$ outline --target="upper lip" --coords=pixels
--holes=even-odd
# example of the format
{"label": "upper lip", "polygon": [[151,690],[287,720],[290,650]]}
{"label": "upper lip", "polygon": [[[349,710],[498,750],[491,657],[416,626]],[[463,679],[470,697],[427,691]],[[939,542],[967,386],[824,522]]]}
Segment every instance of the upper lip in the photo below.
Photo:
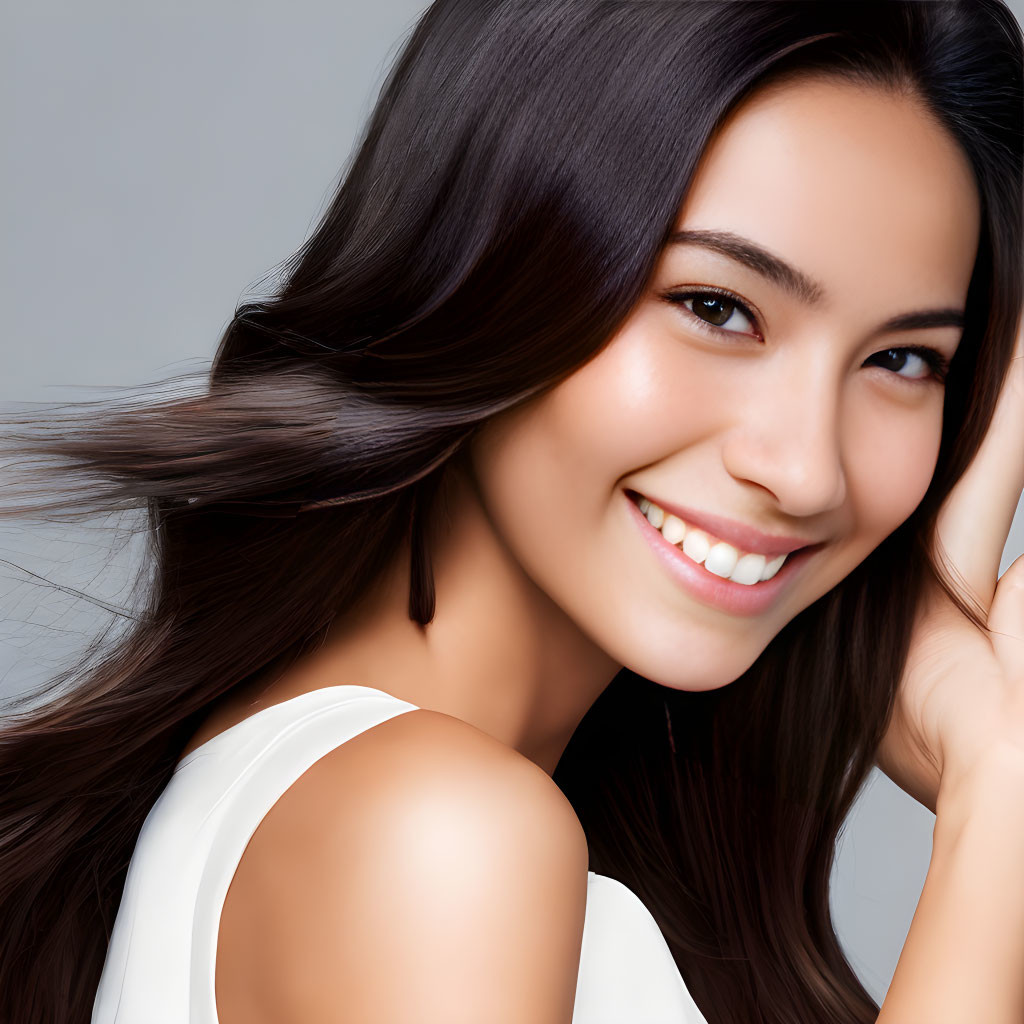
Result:
{"label": "upper lip", "polygon": [[634,491],[639,496],[646,497],[666,512],[673,514],[687,523],[702,529],[717,538],[726,541],[742,551],[772,556],[791,552],[818,543],[810,539],[776,534],[769,534],[741,522],[717,515],[675,504],[654,496]]}

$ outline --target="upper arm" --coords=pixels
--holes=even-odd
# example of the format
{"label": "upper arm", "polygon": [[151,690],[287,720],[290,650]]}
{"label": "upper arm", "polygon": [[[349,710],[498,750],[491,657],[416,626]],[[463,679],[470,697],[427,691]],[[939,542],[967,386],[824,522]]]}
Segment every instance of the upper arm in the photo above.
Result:
{"label": "upper arm", "polygon": [[[225,986],[243,983],[271,1021],[448,1024],[492,1023],[569,1024],[573,1008],[587,891],[587,848],[581,825],[563,794],[539,767],[475,728],[445,715],[419,710],[402,714],[350,740],[314,764],[274,805],[249,843],[229,892],[233,925],[222,918],[217,980],[220,1007],[223,968]],[[221,1024],[236,1024],[231,1011],[226,1005],[220,1010]],[[225,924],[231,929],[230,950],[225,944]]]}

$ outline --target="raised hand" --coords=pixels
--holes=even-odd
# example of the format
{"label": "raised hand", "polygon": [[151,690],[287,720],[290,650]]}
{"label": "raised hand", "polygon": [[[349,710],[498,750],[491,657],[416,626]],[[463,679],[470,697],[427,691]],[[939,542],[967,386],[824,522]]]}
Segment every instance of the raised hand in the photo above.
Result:
{"label": "raised hand", "polygon": [[942,780],[962,779],[986,758],[1005,757],[1024,766],[1024,554],[998,579],[998,566],[1017,504],[1024,487],[1024,315],[1019,321],[1014,355],[989,430],[978,453],[942,506],[937,525],[938,554],[987,620],[988,635],[977,629],[936,585],[930,584],[918,608],[906,667],[899,686],[893,716],[877,755],[878,766],[899,786],[935,812]]}

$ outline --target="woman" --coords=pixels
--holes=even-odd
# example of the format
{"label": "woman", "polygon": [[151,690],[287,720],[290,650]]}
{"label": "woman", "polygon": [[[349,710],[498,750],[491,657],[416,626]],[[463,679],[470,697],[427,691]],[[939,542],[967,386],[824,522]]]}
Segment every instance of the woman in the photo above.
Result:
{"label": "woman", "polygon": [[[1021,40],[1018,26],[1001,0],[848,3],[439,0],[426,11],[396,63],[340,191],[273,297],[241,306],[224,335],[204,393],[84,415],[54,409],[10,435],[20,452],[64,460],[49,501],[19,477],[6,486],[10,513],[146,508],[156,571],[140,614],[99,660],[67,671],[47,704],[8,715],[0,750],[0,1019],[16,1021],[246,1021],[815,1022],[1020,1020],[1024,917],[1022,790],[1024,561],[995,577],[1023,477]],[[837,831],[874,763],[938,815],[930,876],[881,1014],[844,959],[829,919],[828,879]]]}

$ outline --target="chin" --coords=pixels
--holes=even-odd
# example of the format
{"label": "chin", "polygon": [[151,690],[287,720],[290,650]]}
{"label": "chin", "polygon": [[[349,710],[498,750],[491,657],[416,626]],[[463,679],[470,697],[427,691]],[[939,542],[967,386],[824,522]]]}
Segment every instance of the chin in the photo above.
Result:
{"label": "chin", "polygon": [[721,644],[705,643],[701,649],[682,647],[677,642],[670,651],[658,651],[653,645],[622,662],[630,669],[640,675],[667,688],[684,691],[700,692],[722,688],[734,682],[748,670],[762,652],[764,648],[737,644],[735,638],[723,638]]}

